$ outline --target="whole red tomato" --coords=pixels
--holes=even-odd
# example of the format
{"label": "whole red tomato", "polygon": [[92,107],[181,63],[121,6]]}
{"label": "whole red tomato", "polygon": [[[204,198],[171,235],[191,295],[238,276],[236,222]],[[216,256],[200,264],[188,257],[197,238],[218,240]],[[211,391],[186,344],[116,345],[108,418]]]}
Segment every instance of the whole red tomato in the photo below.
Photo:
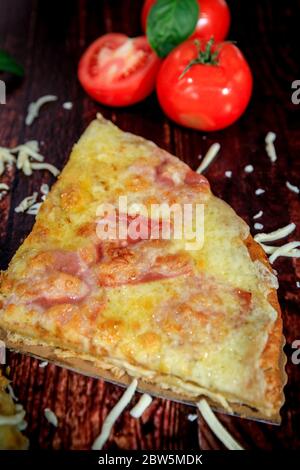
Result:
{"label": "whole red tomato", "polygon": [[[191,38],[208,39],[212,37],[218,42],[224,40],[228,33],[230,25],[230,10],[225,0],[198,0],[200,12],[195,32]],[[148,15],[151,8],[156,2],[158,0],[147,0],[144,2],[141,19],[143,31],[146,32],[146,24]]]}
{"label": "whole red tomato", "polygon": [[239,118],[246,108],[250,99],[252,90],[252,75],[249,67],[242,53],[234,44],[226,43],[213,44],[211,40],[204,43],[190,39],[179,46],[170,53],[161,66],[157,79],[157,93],[160,104],[165,113],[174,121],[184,126],[205,131],[213,131],[227,127]]}
{"label": "whole red tomato", "polygon": [[78,77],[81,84],[87,93],[93,98],[101,103],[112,106],[128,106],[142,100],[146,97],[154,90],[156,78],[161,62],[149,45],[145,36],[130,38],[123,34],[115,33],[109,33],[99,38],[91,44],[80,59],[78,70]]}

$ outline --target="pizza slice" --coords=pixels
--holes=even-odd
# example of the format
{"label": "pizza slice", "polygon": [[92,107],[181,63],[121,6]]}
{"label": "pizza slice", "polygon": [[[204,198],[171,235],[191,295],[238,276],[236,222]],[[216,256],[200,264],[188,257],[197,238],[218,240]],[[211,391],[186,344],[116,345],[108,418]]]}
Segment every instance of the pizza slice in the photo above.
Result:
{"label": "pizza slice", "polygon": [[227,204],[214,196],[205,177],[194,172],[183,162],[145,139],[124,132],[98,114],[74,148],[69,161],[41,208],[32,231],[14,256],[7,271],[2,274],[0,324],[9,345],[17,345],[18,349],[37,354],[83,371],[125,384],[133,377],[138,378],[140,389],[195,403],[203,396],[217,409],[279,423],[285,381],[281,314],[276,295],[277,280],[262,250],[250,236],[248,227]]}

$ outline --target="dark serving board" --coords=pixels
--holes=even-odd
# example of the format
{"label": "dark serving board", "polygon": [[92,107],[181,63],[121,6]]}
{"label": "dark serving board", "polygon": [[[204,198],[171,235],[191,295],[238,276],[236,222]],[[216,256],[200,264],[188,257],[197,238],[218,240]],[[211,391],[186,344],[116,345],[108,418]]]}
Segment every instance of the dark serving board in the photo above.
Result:
{"label": "dark serving board", "polygon": [[[198,155],[203,155],[212,143],[218,141],[222,146],[220,155],[206,173],[215,194],[224,199],[253,227],[253,215],[260,210],[264,211],[262,222],[267,232],[293,221],[297,224],[297,231],[291,238],[300,240],[300,198],[285,187],[286,180],[300,186],[300,107],[291,102],[292,82],[300,77],[298,62],[298,20],[300,13],[300,1],[276,2],[271,0],[229,1],[232,13],[232,26],[230,38],[236,40],[248,59],[254,74],[255,87],[251,103],[246,113],[239,122],[224,131],[205,135],[201,133],[181,128],[168,121],[158,106],[155,96],[131,108],[116,110],[100,106],[85,96],[76,79],[76,68],[81,53],[91,41],[105,32],[118,31],[131,35],[140,35],[141,0],[0,0],[0,47],[9,51],[25,65],[26,75],[24,81],[12,80],[7,81],[7,105],[0,105],[0,146],[12,146],[34,138],[44,143],[41,149],[47,160],[62,168],[74,143],[98,110],[122,128],[153,140],[159,145],[177,155],[195,169],[199,163]],[[122,394],[122,388],[51,365],[39,369],[37,359],[16,353],[8,353],[10,376],[16,394],[25,407],[29,424],[26,432],[30,439],[32,449],[89,449],[108,411]],[[220,419],[242,445],[251,449],[300,448],[300,366],[291,362],[293,340],[300,339],[300,290],[295,286],[300,277],[300,259],[279,259],[275,265],[280,279],[279,298],[283,313],[286,344],[288,383],[285,389],[286,402],[282,410],[282,423],[279,427],[221,415]],[[140,420],[131,419],[127,410],[119,419],[107,444],[109,449],[218,449],[223,447],[202,420],[190,422],[186,415],[195,412],[193,407],[156,398]],[[12,190],[0,203],[0,243],[1,269],[5,269],[12,256],[34,223],[34,217],[15,213],[14,208],[26,196],[39,189],[42,182],[53,183],[53,178],[46,172],[35,172],[31,178],[10,171],[0,181],[10,183]],[[59,102],[50,104],[43,111],[39,119],[28,129],[23,123],[28,103],[47,93],[59,95]],[[264,149],[264,137],[269,130],[276,132],[277,164],[271,165]],[[54,410],[59,420],[58,428],[51,427],[44,417],[43,411],[46,406]],[[63,110],[61,103],[72,100],[74,106],[71,111]],[[246,174],[243,169],[250,162],[256,170],[251,174]],[[267,191],[259,197],[253,193],[259,186]],[[224,177],[225,170],[233,170],[232,180]]]}

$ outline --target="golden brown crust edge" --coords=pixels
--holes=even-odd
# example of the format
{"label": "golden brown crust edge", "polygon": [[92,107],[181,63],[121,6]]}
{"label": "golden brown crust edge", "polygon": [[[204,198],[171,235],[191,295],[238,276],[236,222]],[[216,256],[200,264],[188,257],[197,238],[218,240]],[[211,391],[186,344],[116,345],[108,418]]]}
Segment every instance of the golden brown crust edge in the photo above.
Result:
{"label": "golden brown crust edge", "polygon": [[[286,357],[283,351],[285,340],[283,333],[283,326],[281,309],[279,304],[276,290],[274,289],[268,294],[268,300],[271,305],[277,312],[277,318],[269,332],[267,343],[261,357],[260,364],[263,369],[267,386],[266,391],[266,400],[273,404],[279,411],[284,402],[284,396],[283,389],[287,381],[287,376],[285,371]],[[272,269],[265,253],[258,243],[256,243],[251,235],[244,241],[253,262],[257,260],[263,263],[272,273]]]}

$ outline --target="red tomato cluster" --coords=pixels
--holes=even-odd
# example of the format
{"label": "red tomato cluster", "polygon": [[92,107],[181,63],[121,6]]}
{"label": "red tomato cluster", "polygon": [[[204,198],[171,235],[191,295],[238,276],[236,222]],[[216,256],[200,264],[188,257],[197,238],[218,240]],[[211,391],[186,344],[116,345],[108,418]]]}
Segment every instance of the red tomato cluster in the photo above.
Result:
{"label": "red tomato cluster", "polygon": [[[251,97],[252,87],[252,75],[249,67],[240,50],[230,42],[223,42],[228,32],[230,24],[230,12],[225,0],[198,0],[200,12],[196,28],[192,36],[186,41],[178,46],[162,61],[151,48],[145,36],[130,38],[123,34],[113,33],[104,35],[91,44],[82,57],[79,64],[78,77],[83,87],[90,96],[101,103],[111,106],[128,106],[143,100],[156,88],[159,102],[166,115],[179,124],[199,130],[210,131],[221,129],[235,122],[245,110]],[[149,11],[157,0],[145,0],[142,12],[142,26],[145,31]]]}

